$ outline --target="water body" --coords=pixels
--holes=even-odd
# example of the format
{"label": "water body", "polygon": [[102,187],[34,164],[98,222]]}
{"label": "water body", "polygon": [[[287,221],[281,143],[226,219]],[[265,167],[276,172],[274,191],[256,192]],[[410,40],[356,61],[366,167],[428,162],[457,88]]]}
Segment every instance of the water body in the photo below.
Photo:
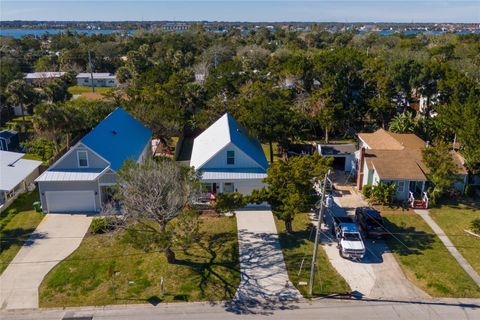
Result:
{"label": "water body", "polygon": [[126,31],[125,30],[103,29],[99,30],[85,29],[0,29],[0,36],[9,36],[15,38],[20,38],[24,36],[31,36],[40,37],[44,35],[50,34],[51,35],[63,33],[70,31],[79,33],[87,35],[104,34],[110,34],[117,33],[121,34],[128,33],[129,35],[133,34],[134,30],[130,30]]}
{"label": "water body", "polygon": [[[9,36],[15,38],[20,38],[24,36],[31,36],[40,37],[44,35],[51,34],[49,35],[63,33],[70,30],[79,33],[88,35],[101,34],[110,34],[115,33],[132,35],[136,30],[132,30],[124,31],[126,30],[106,29],[97,30],[85,29],[0,29],[0,36]],[[418,34],[435,35],[439,35],[447,33],[443,31],[409,31],[401,32],[393,30],[382,30],[377,33],[383,35],[392,35],[396,34],[413,35]],[[458,31],[454,34],[479,34],[480,31],[473,32],[467,31]],[[358,34],[364,34],[368,32],[363,31],[359,31]]]}

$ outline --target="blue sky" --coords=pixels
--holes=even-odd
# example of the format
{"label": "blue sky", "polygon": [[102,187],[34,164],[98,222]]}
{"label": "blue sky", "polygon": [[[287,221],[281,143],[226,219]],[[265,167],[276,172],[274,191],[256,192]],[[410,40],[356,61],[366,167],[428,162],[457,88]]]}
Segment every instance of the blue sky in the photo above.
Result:
{"label": "blue sky", "polygon": [[451,0],[447,1],[395,0],[372,1],[354,0],[321,0],[299,1],[281,0],[259,1],[238,0],[210,1],[197,0],[185,1],[175,1],[153,0],[148,1],[120,0],[59,0],[55,1],[33,0],[28,1],[20,0],[0,0],[0,20],[77,20],[82,21],[101,20],[108,21],[131,20],[179,20],[240,21],[264,21],[271,22],[275,21],[350,22],[362,21],[375,22],[467,22],[480,23],[480,0],[472,1]]}

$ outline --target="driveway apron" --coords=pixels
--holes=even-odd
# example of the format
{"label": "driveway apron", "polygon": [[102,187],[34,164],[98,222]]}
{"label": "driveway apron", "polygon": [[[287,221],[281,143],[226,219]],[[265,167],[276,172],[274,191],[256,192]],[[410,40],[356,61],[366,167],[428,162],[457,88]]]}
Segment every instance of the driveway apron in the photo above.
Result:
{"label": "driveway apron", "polygon": [[272,212],[268,210],[262,211],[245,211],[236,211],[240,257],[241,281],[234,300],[249,304],[253,306],[265,306],[265,304],[274,304],[278,302],[297,300],[301,298],[299,291],[290,283],[279,241],[277,232],[273,217]]}
{"label": "driveway apron", "polygon": [[68,256],[79,246],[89,227],[92,217],[81,214],[47,214],[29,239],[22,247],[10,264],[4,271],[0,278],[0,309],[14,309],[39,308],[39,298],[38,289],[43,279],[52,268]]}

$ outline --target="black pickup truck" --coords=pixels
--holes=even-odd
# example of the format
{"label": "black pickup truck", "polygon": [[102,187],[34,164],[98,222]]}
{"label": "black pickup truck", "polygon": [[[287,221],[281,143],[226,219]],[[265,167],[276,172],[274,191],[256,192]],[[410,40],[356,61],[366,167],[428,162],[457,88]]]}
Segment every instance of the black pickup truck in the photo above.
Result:
{"label": "black pickup truck", "polygon": [[369,207],[360,207],[355,210],[355,219],[356,221],[367,238],[377,238],[384,237],[387,233],[384,224],[383,220],[379,212],[373,208]]}

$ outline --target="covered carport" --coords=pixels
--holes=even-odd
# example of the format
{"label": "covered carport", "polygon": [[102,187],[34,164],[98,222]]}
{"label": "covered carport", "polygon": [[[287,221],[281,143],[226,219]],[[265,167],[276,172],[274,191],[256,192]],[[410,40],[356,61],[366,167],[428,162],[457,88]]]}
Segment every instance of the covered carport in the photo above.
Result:
{"label": "covered carport", "polygon": [[341,170],[345,172],[350,172],[354,166],[355,157],[354,154],[356,149],[354,144],[318,144],[318,151],[321,157],[331,157],[334,159],[333,164],[333,168],[336,170]]}

